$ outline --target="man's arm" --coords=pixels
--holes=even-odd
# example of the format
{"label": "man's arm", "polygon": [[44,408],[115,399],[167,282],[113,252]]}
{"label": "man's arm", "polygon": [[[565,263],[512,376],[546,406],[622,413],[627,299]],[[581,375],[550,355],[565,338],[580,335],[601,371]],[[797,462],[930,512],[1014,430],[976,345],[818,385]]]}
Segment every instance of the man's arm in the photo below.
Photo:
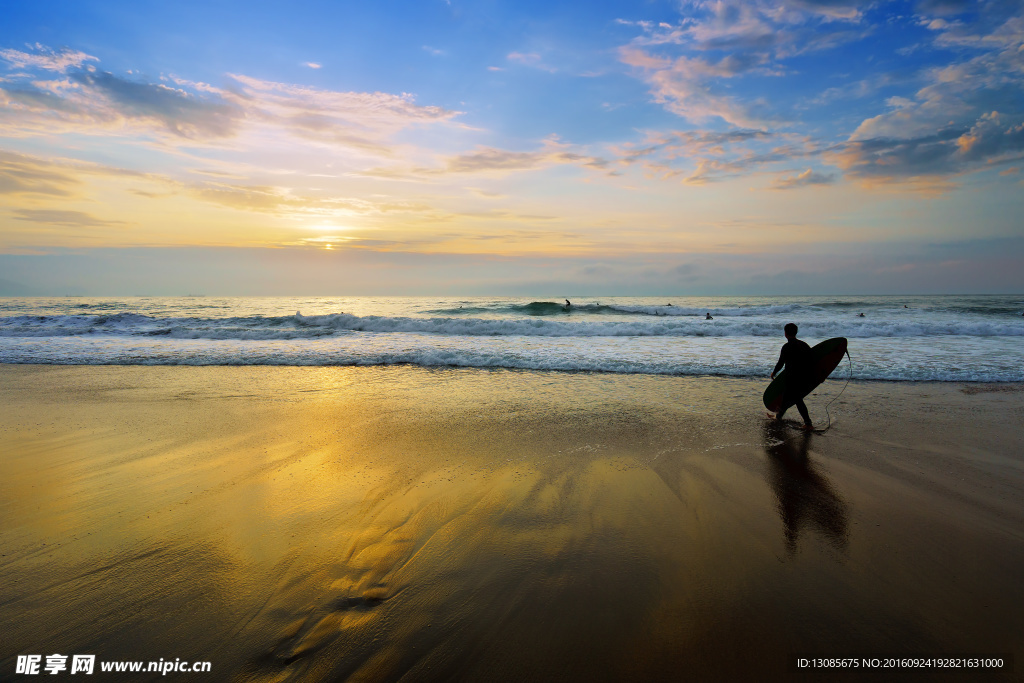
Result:
{"label": "man's arm", "polygon": [[785,346],[780,353],[779,361],[778,362],[771,374],[771,378],[774,379],[776,375],[783,367],[785,363]]}

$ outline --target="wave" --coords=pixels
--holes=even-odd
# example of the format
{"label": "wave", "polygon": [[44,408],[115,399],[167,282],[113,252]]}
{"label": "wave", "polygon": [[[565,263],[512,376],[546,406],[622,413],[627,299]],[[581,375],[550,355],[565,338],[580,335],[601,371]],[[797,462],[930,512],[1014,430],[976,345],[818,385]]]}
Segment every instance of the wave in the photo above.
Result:
{"label": "wave", "polygon": [[[426,318],[375,316],[358,316],[342,313],[306,317],[298,312],[292,316],[262,316],[219,318],[162,318],[130,313],[105,315],[15,316],[0,318],[0,337],[61,337],[94,335],[167,337],[175,339],[298,340],[362,333],[404,333],[457,336],[606,337],[780,337],[779,320],[711,320],[663,317],[657,320],[589,320],[521,318],[499,319],[442,317]],[[846,337],[850,338],[968,336],[973,337],[1024,336],[1024,321],[1001,322],[972,320],[966,322],[858,319],[800,321],[801,336],[808,338]]]}
{"label": "wave", "polygon": [[536,301],[526,304],[504,304],[492,306],[462,306],[428,310],[430,314],[450,316],[461,316],[473,314],[506,314],[536,316],[593,315],[633,315],[697,317],[703,318],[709,311],[713,316],[734,317],[769,315],[793,312],[806,307],[799,304],[759,305],[728,307],[692,307],[678,306],[670,302],[660,305],[630,305],[624,304],[574,303],[568,307],[563,303],[544,301]]}
{"label": "wave", "polygon": [[741,317],[775,315],[785,313],[791,313],[805,307],[798,304],[791,304],[764,306],[722,307],[699,308],[676,306],[670,303],[663,306],[639,306],[619,305],[606,307],[615,312],[657,316],[705,317],[709,312],[714,318],[723,317]]}
{"label": "wave", "polygon": [[[33,340],[34,344],[17,347],[0,344],[0,363],[67,365],[224,366],[315,366],[319,367],[412,365],[423,367],[438,367],[689,376],[715,376],[765,379],[766,367],[764,360],[676,358],[648,359],[637,357],[590,356],[586,354],[539,354],[511,353],[494,350],[425,346],[417,348],[383,350],[332,346],[312,348],[270,343],[253,347],[227,343],[188,345],[151,343],[147,345],[119,344],[86,344],[84,339],[77,339],[78,345],[61,347]],[[960,367],[940,363],[910,366],[884,365],[856,360],[851,368],[844,363],[822,388],[827,391],[832,382],[845,381],[850,375],[857,380],[967,382],[1024,382],[1024,370],[1018,365],[1009,368],[988,366]]]}

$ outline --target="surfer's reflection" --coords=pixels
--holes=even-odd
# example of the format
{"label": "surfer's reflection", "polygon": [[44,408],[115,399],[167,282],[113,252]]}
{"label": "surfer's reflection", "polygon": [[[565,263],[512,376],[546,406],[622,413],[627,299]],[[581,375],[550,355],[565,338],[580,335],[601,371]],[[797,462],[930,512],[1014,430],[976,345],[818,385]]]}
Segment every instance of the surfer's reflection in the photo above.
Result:
{"label": "surfer's reflection", "polygon": [[767,479],[776,497],[778,510],[785,528],[786,552],[791,556],[795,553],[800,529],[810,526],[822,533],[833,546],[840,549],[845,548],[847,540],[847,506],[828,479],[819,472],[807,455],[812,434],[806,431],[796,435],[774,420],[770,420],[765,423],[764,445],[768,460]]}

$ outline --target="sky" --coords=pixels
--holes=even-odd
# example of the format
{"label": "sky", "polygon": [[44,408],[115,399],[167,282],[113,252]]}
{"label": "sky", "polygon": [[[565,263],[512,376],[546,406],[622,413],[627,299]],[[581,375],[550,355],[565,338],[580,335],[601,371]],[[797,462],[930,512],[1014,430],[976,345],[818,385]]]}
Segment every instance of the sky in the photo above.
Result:
{"label": "sky", "polygon": [[367,2],[0,1],[0,295],[523,295],[552,296],[917,293],[1021,293],[1024,284],[1024,1],[930,0],[634,1],[431,0]]}

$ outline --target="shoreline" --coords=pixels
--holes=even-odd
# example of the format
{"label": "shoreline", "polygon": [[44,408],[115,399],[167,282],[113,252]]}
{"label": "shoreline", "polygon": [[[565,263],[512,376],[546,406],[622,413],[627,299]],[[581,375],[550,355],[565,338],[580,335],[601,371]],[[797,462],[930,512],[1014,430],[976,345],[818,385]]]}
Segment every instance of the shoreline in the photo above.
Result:
{"label": "shoreline", "polygon": [[[821,435],[768,424],[759,398],[767,379],[463,368],[376,367],[0,365],[0,396],[8,408],[0,419],[0,505],[8,522],[0,532],[0,626],[11,636],[0,667],[5,672],[19,653],[95,653],[98,659],[184,658],[211,661],[218,677],[257,681],[458,677],[670,680],[685,671],[705,680],[793,680],[793,653],[897,652],[942,655],[1009,652],[1022,662],[1024,539],[1024,435],[1009,426],[1024,423],[1024,384],[854,380],[833,406],[834,426]],[[837,385],[807,399],[813,418],[824,423],[823,404],[841,388]]]}
{"label": "shoreline", "polygon": [[[765,363],[768,369],[764,375],[738,375],[707,373],[682,374],[667,372],[644,372],[591,369],[529,368],[511,366],[427,365],[413,362],[328,364],[188,363],[106,363],[0,362],[0,371],[5,368],[32,367],[63,368],[189,368],[262,369],[266,370],[279,369],[350,369],[392,368],[415,369],[430,371],[464,371],[524,373],[567,375],[592,375],[622,377],[654,377],[676,379],[711,379],[763,381],[767,387],[771,363]],[[1014,380],[952,380],[837,377],[833,375],[821,386],[827,389],[848,381],[852,384],[934,385],[945,386],[971,387],[976,385],[980,387],[992,386],[1005,387],[990,391],[1024,392],[1024,381]],[[983,388],[965,393],[987,393]]]}

